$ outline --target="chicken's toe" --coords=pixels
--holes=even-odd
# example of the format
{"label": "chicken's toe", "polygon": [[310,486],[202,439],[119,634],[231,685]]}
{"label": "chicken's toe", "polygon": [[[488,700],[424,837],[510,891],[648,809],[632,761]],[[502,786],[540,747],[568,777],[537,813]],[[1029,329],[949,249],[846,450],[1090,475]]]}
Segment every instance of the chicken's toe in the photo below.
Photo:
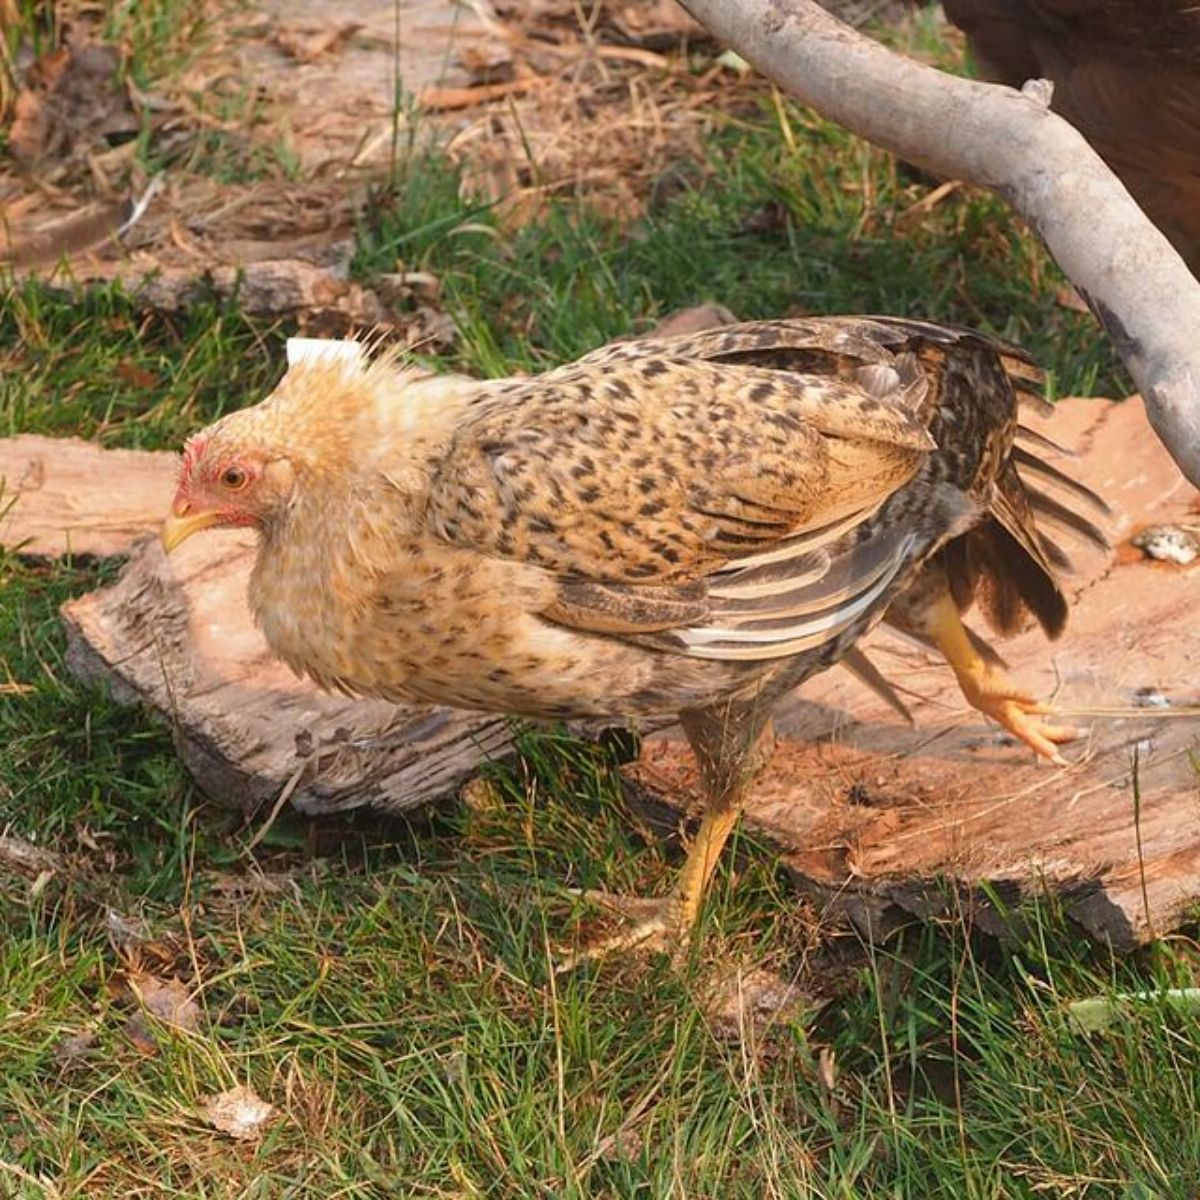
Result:
{"label": "chicken's toe", "polygon": [[1059,744],[1070,742],[1079,736],[1079,731],[1073,726],[1056,724],[1039,718],[1053,714],[1053,709],[1047,705],[1023,697],[989,696],[979,703],[980,711],[996,720],[999,724],[1041,756],[1060,766],[1069,765],[1058,749]]}
{"label": "chicken's toe", "polygon": [[610,954],[633,950],[669,953],[677,961],[687,950],[691,928],[678,897],[674,894],[661,898],[626,897],[604,892],[581,891],[577,894],[632,919],[631,924],[613,933],[594,940],[558,960],[554,965],[555,974],[564,974],[587,962],[595,961]]}

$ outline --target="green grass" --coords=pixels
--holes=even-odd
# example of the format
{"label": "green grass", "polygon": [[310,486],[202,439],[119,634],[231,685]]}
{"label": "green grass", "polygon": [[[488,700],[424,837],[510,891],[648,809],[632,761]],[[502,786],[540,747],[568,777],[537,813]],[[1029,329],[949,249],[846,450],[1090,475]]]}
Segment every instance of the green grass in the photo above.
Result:
{"label": "green grass", "polygon": [[[663,892],[678,859],[624,803],[609,752],[547,735],[525,738],[519,761],[491,768],[496,803],[452,801],[414,820],[281,818],[253,854],[242,818],[211,808],[190,787],[162,722],[77,683],[68,671],[56,606],[112,574],[114,564],[40,564],[0,557],[0,678],[32,689],[0,696],[0,829],[57,849],[67,869],[39,882],[0,873],[0,1197],[786,1197],[1180,1197],[1200,1193],[1200,1042],[1194,1020],[1142,1004],[1107,1035],[1079,1036],[1063,1020],[1066,1001],[1111,990],[1195,984],[1195,945],[1182,937],[1125,960],[1084,945],[1051,904],[1028,913],[1025,935],[1006,946],[969,934],[960,920],[909,929],[876,950],[828,926],[777,875],[769,852],[744,838],[721,867],[695,956],[680,973],[653,959],[617,959],[555,981],[549,956],[592,926],[568,886]],[[492,374],[558,363],[682,305],[715,298],[747,318],[788,312],[893,311],[981,324],[1032,345],[1053,371],[1057,392],[1124,390],[1118,366],[1090,320],[1055,303],[1062,278],[997,200],[962,189],[925,214],[907,213],[929,187],[813,116],[792,108],[731,121],[712,138],[698,182],[666,197],[628,231],[563,207],[515,236],[504,233],[437,157],[413,165],[362,226],[356,271],[433,271],[463,337],[437,365]],[[284,331],[216,306],[176,322],[141,316],[116,292],[69,303],[29,288],[10,291],[0,309],[0,432],[75,433],[110,445],[170,446],[216,414],[259,397],[281,370]],[[154,1026],[155,1048],[130,1037],[122,972],[134,964],[194,988],[202,1014],[193,1032]],[[739,1035],[713,1016],[712,991],[759,966],[795,981],[804,1003]],[[197,1111],[204,1098],[239,1082],[250,1084],[282,1114],[263,1141],[239,1144],[207,1128]],[[122,943],[121,922],[142,923],[140,944]],[[65,1038],[90,1034],[86,1053],[64,1053]]]}
{"label": "green grass", "polygon": [[489,375],[553,365],[680,307],[714,298],[747,320],[789,313],[883,312],[943,319],[989,329],[1029,346],[1050,369],[1056,394],[1126,393],[1121,367],[1092,320],[1057,301],[1065,281],[1018,220],[991,194],[963,189],[926,214],[908,212],[930,189],[907,179],[894,160],[805,112],[788,107],[782,123],[768,114],[750,125],[740,120],[711,142],[703,182],[664,203],[628,231],[562,208],[509,239],[494,229],[486,207],[461,196],[453,172],[437,159],[413,163],[395,189],[391,204],[373,208],[356,263],[359,270],[426,270],[438,275],[463,336],[456,365]]}

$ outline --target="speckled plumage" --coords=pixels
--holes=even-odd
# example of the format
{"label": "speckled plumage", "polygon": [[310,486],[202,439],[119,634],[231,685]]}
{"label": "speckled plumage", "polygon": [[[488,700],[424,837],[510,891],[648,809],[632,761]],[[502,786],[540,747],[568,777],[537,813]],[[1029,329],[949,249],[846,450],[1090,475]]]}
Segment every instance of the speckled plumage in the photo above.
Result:
{"label": "speckled plumage", "polygon": [[[383,360],[366,367],[329,361],[297,365],[262,406],[229,416],[198,439],[217,459],[220,445],[253,446],[292,463],[297,479],[286,507],[265,520],[250,599],[275,652],[324,687],[547,718],[673,712],[764,689],[772,697],[836,661],[884,612],[924,563],[955,535],[995,524],[996,505],[1025,496],[1012,464],[1018,397],[1037,378],[1021,351],[968,331],[897,319],[834,318],[744,324],[679,338],[619,343],[540,376],[488,382],[421,376]],[[1039,538],[1026,502],[1018,521],[1035,548]],[[1045,587],[1057,597],[1051,565],[1035,550]]]}
{"label": "speckled plumage", "polygon": [[[1066,559],[1037,526],[1039,513],[1085,537],[1096,532],[1065,505],[1025,486],[1022,471],[1089,500],[1090,495],[1041,461],[1018,421],[1018,401],[1035,399],[1040,376],[1021,350],[978,333],[914,320],[852,317],[748,323],[682,337],[621,342],[539,376],[486,382],[421,375],[382,356],[369,365],[322,360],[296,364],[264,403],[223,419],[192,442],[175,513],[221,505],[220,473],[227,462],[249,464],[257,491],[249,520],[261,530],[250,600],[268,641],[280,657],[327,689],[545,718],[681,715],[700,758],[719,846],[744,786],[753,746],[779,696],[840,659],[890,608],[893,622],[923,637],[944,598],[962,610],[978,597],[995,627],[1008,632],[1032,613],[1053,637],[1061,629],[1067,608],[1054,574]],[[685,889],[689,920],[695,909],[694,879]]]}

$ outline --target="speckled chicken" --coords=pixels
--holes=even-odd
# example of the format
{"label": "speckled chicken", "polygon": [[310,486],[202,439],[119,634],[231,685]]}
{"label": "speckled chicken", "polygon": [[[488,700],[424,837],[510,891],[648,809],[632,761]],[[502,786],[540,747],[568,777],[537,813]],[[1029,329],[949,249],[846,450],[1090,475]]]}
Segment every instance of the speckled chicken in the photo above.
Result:
{"label": "speckled chicken", "polygon": [[970,331],[913,320],[851,317],[746,323],[681,337],[622,342],[535,377],[484,381],[428,375],[385,354],[370,361],[356,342],[292,365],[276,391],[258,406],[226,416],[187,443],[175,505],[162,533],[167,550],[207,526],[253,526],[260,535],[250,603],[273,652],[323,687],[353,694],[550,718],[678,716],[697,756],[707,806],[675,891],[619,944],[687,931],[754,772],[775,703],[804,679],[838,662],[884,615],[943,651],[970,701],[1048,758],[1074,731],[1045,722],[1042,707],[1011,685],[958,616],[975,599],[1002,633],[1036,618],[1053,638],[1063,627],[1068,606],[1055,576],[1066,557],[1039,527],[1037,516],[1096,541],[1103,534],[1060,499],[1025,485],[1022,473],[1089,504],[1096,498],[1036,455],[1042,440],[1018,424],[1018,399],[1034,399],[1039,376],[1020,349]]}

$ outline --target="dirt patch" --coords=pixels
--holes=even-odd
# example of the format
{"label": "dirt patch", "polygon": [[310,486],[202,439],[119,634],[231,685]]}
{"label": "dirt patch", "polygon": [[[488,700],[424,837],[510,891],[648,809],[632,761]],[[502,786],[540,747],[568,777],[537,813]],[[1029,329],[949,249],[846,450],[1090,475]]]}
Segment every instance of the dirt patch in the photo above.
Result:
{"label": "dirt patch", "polygon": [[316,322],[324,333],[377,324],[412,327],[413,340],[438,341],[449,331],[385,292],[355,291],[349,268],[357,216],[412,153],[434,141],[462,168],[464,191],[495,206],[504,229],[532,220],[550,198],[569,198],[624,223],[632,220],[698,171],[705,132],[760,94],[764,86],[716,60],[717,49],[675,3],[455,3],[451,0],[355,0],[343,6],[258,0],[250,5],[209,7],[186,50],[186,66],[140,88],[130,44],[102,44],[84,6],[66,15],[64,45],[34,60],[27,53],[14,64],[20,90],[5,112],[10,162],[0,161],[0,265],[70,286],[119,279],[149,307],[176,311],[204,296],[237,294],[258,316],[276,314]]}

